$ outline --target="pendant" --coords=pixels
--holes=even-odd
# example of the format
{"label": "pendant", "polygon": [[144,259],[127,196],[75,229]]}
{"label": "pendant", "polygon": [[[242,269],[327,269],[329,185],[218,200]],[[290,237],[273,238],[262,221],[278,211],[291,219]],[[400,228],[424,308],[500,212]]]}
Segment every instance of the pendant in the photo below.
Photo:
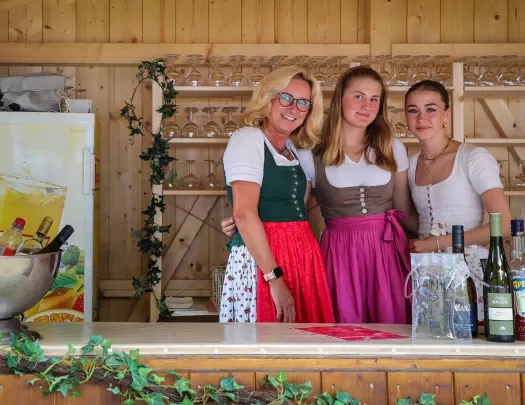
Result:
{"label": "pendant", "polygon": [[290,152],[289,151],[286,147],[282,153],[281,152],[282,156],[283,156],[287,158]]}

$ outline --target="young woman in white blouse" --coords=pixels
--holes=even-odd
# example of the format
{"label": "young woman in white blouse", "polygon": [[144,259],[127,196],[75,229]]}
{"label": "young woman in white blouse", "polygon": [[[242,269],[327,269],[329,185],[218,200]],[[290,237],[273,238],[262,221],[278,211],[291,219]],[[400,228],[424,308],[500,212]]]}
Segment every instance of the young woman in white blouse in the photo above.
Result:
{"label": "young woman in white blouse", "polygon": [[430,232],[441,224],[445,224],[449,233],[453,225],[463,225],[465,232],[465,245],[478,245],[480,258],[486,257],[486,249],[482,246],[489,243],[490,239],[488,224],[483,225],[485,210],[489,213],[501,213],[503,222],[503,236],[507,238],[510,234],[511,212],[499,176],[499,167],[493,156],[483,148],[455,141],[448,137],[445,131],[450,119],[449,98],[447,90],[438,82],[428,80],[412,85],[405,97],[405,111],[408,129],[418,138],[422,150],[411,157],[409,163],[409,181],[412,199],[419,214],[419,240],[411,241],[411,252],[417,253],[437,251],[443,251],[452,245],[452,235],[433,236]]}

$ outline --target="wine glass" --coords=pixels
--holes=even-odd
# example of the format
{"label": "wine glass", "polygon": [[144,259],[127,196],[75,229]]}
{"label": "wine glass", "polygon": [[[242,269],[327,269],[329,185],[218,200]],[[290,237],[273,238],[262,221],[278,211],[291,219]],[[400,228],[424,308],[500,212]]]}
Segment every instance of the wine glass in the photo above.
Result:
{"label": "wine glass", "polygon": [[495,68],[497,72],[497,61],[495,57],[489,56],[481,57],[482,68],[484,64],[487,68],[479,77],[478,82],[478,86],[494,86],[498,84],[499,80],[498,75],[492,71]]}
{"label": "wine glass", "polygon": [[394,135],[397,137],[406,137],[408,130],[407,126],[400,120],[397,119],[399,113],[404,111],[404,108],[399,107],[401,108],[393,108],[392,111],[393,114],[396,122],[393,126]]}
{"label": "wine glass", "polygon": [[426,55],[421,55],[414,58],[416,62],[418,67],[417,71],[413,76],[413,83],[417,83],[421,81],[430,79],[429,73],[425,70],[427,59],[428,61],[428,56]]}
{"label": "wine glass", "polygon": [[166,75],[169,81],[172,81],[173,85],[176,86],[181,84],[182,82],[182,77],[180,73],[176,69],[176,62],[180,55],[178,54],[168,54],[165,61],[166,65]]}
{"label": "wine glass", "polygon": [[445,55],[439,55],[434,57],[436,66],[436,72],[432,80],[437,81],[445,87],[451,85],[451,78],[449,64],[449,56]]}
{"label": "wine glass", "polygon": [[188,114],[188,121],[184,126],[182,129],[182,134],[181,136],[185,138],[194,138],[198,137],[200,132],[199,127],[198,125],[193,122],[193,113],[197,112],[199,110],[195,107],[187,107],[183,110]]}
{"label": "wine glass", "polygon": [[264,59],[264,57],[260,56],[255,56],[248,59],[252,62],[252,74],[250,77],[250,85],[253,86],[257,86],[262,79],[264,78],[264,74],[260,71],[260,66]]}
{"label": "wine glass", "polygon": [[412,80],[408,72],[408,64],[412,56],[406,55],[396,55],[393,59],[393,78],[392,85],[397,86],[409,86]]}
{"label": "wine glass", "polygon": [[326,74],[323,73],[320,68],[321,67],[321,63],[324,59],[324,57],[320,56],[315,56],[317,57],[312,57],[310,60],[310,65],[312,73],[314,77],[318,81],[320,86],[326,86],[328,83],[329,79]]}
{"label": "wine glass", "polygon": [[518,68],[519,58],[514,55],[509,55],[502,57],[508,62],[504,63],[505,67],[505,71],[500,75],[499,80],[499,84],[505,86],[512,86],[519,85],[520,80]]}
{"label": "wine glass", "polygon": [[474,69],[476,58],[474,57],[467,57],[463,58],[458,58],[458,62],[464,62],[464,69],[463,80],[464,86],[477,86],[478,82],[478,76],[474,73]]}
{"label": "wine glass", "polygon": [[214,174],[214,172],[216,165],[216,160],[205,160],[208,164],[209,169],[209,173],[203,181],[203,188],[209,190],[220,190],[224,189],[224,183],[220,177]]}
{"label": "wine glass", "polygon": [[208,79],[208,85],[213,86],[225,86],[228,84],[228,80],[226,76],[220,69],[220,62],[224,59],[220,56],[214,55],[215,56],[210,56],[209,60],[211,65],[212,70]]}
{"label": "wine glass", "polygon": [[175,113],[173,116],[165,119],[163,129],[163,138],[168,139],[174,138],[174,137],[178,138],[182,136],[182,131],[178,125],[177,125],[175,117]]}
{"label": "wine glass", "polygon": [[511,190],[519,191],[521,190],[525,190],[525,161],[521,160],[516,161],[520,166],[521,172],[517,175],[511,180]]}
{"label": "wine glass", "polygon": [[392,83],[393,79],[391,72],[386,68],[386,66],[387,62],[391,59],[391,55],[379,55],[375,57],[375,62],[379,64],[379,73],[385,85],[388,86]]}
{"label": "wine glass", "polygon": [[201,188],[201,184],[199,180],[192,172],[192,166],[194,162],[195,164],[195,160],[188,160],[184,161],[188,164],[188,173],[184,178],[183,177],[182,188],[192,190],[196,190]]}
{"label": "wine glass", "polygon": [[201,110],[206,113],[207,113],[208,121],[205,125],[202,126],[201,131],[201,136],[207,138],[212,138],[221,137],[222,131],[220,127],[217,123],[213,121],[213,113],[217,111],[217,107],[205,107]]}
{"label": "wine glass", "polygon": [[241,64],[245,59],[246,57],[242,55],[235,55],[230,58],[232,65],[232,74],[230,77],[230,84],[237,87],[242,86],[247,86],[247,80],[244,74],[242,73]]}
{"label": "wine glass", "polygon": [[228,115],[228,121],[224,126],[222,132],[222,136],[225,137],[231,137],[231,136],[238,128],[237,123],[233,122],[232,118],[233,112],[237,111],[237,107],[223,107],[222,112],[227,113]]}
{"label": "wine glass", "polygon": [[507,162],[509,160],[505,159],[501,159],[497,160],[497,162],[499,165],[500,171],[499,176],[504,189],[504,190],[508,190],[509,188],[509,183],[506,176],[502,173],[503,171],[503,163]]}
{"label": "wine glass", "polygon": [[334,86],[336,85],[342,75],[340,64],[341,64],[341,61],[345,59],[345,56],[333,56],[335,57],[331,58],[331,62],[333,65],[333,71],[329,79],[329,85]]}
{"label": "wine glass", "polygon": [[190,62],[192,67],[185,81],[185,85],[192,86],[203,86],[205,83],[203,76],[197,68],[197,64],[202,60],[202,56],[197,54],[192,54],[187,56],[188,61]]}

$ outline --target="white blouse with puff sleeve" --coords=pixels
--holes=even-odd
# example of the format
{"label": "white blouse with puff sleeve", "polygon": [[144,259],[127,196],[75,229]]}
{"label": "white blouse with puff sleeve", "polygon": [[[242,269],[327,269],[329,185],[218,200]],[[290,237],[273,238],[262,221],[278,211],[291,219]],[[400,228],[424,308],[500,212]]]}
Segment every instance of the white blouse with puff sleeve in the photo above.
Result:
{"label": "white blouse with puff sleeve", "polygon": [[431,229],[439,223],[444,223],[449,233],[452,229],[452,225],[463,225],[465,232],[475,229],[483,224],[485,209],[481,197],[485,191],[496,188],[503,188],[499,175],[499,165],[493,156],[483,148],[463,143],[459,147],[455,157],[453,170],[448,178],[437,184],[420,186],[415,183],[415,174],[419,156],[421,152],[414,154],[409,160],[409,182],[412,198],[419,214],[419,237],[423,239],[429,237]]}

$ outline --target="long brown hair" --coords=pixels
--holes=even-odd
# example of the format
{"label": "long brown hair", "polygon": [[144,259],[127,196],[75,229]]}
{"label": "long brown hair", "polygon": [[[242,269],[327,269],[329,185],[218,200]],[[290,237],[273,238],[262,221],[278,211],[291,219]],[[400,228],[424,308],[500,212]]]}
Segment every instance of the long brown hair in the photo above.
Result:
{"label": "long brown hair", "polygon": [[[349,69],[340,78],[334,90],[328,114],[328,119],[324,122],[321,134],[321,142],[313,150],[314,155],[321,158],[324,166],[339,166],[345,162],[345,154],[343,146],[344,135],[342,125],[343,116],[342,107],[342,101],[345,90],[349,87],[354,78],[368,78],[377,81],[381,86],[380,106],[375,120],[366,128],[365,140],[366,142],[365,159],[368,164],[373,163],[382,169],[392,172],[397,172],[397,165],[393,150],[393,137],[390,126],[385,115],[387,108],[387,89],[380,75],[370,67],[358,66]],[[369,153],[372,148],[375,153],[375,162],[370,162]]]}

